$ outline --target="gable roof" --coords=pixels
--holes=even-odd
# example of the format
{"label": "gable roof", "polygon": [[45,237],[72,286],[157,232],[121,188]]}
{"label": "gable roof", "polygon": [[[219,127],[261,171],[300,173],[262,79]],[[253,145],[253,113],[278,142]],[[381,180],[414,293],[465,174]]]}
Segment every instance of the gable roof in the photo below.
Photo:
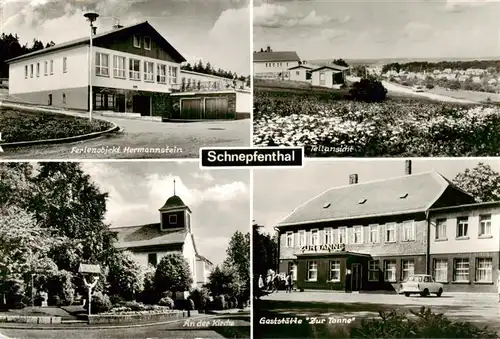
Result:
{"label": "gable roof", "polygon": [[[97,42],[102,38],[121,32],[134,29],[142,26],[146,26],[152,30],[157,35],[157,39],[173,58],[176,61],[180,63],[187,60],[147,21],[143,22],[104,32],[93,35],[92,40]],[[6,60],[7,63],[18,61],[23,59],[48,53],[67,48],[74,47],[80,45],[86,45],[90,43],[90,36],[80,38],[73,40],[54,45],[54,46],[46,48]]]}
{"label": "gable roof", "polygon": [[310,72],[315,72],[324,69],[329,69],[339,71],[343,71],[349,69],[348,67],[341,66],[333,64],[330,64],[326,65],[321,65],[317,68],[314,69]]}
{"label": "gable roof", "polygon": [[110,231],[117,233],[117,242],[116,247],[122,249],[128,249],[140,247],[164,245],[183,245],[185,241],[187,234],[185,229],[166,230],[162,231],[161,228],[160,223],[152,223],[154,224],[137,225],[139,226],[121,227],[111,228]]}
{"label": "gable roof", "polygon": [[355,184],[332,188],[324,192],[296,208],[293,212],[276,226],[282,226],[306,224],[311,223],[341,220],[350,220],[371,217],[385,216],[409,213],[427,212],[441,196],[447,188],[452,187],[459,189],[437,172],[432,171],[426,173],[407,175],[400,177]]}
{"label": "gable roof", "polygon": [[261,62],[280,61],[300,61],[299,57],[295,51],[283,51],[269,52],[263,51],[265,52],[254,52],[253,57],[253,61]]}
{"label": "gable roof", "polygon": [[300,68],[311,69],[313,68],[307,66],[301,65],[297,65],[299,66],[295,66],[288,69],[291,70]]}

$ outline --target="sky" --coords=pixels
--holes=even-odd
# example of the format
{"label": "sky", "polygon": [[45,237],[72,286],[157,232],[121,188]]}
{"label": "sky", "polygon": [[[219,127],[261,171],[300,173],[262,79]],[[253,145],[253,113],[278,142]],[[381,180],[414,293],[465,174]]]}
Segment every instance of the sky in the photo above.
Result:
{"label": "sky", "polygon": [[339,58],[352,59],[409,58],[475,58],[500,56],[500,22],[498,18],[500,11],[500,0],[362,0],[339,1],[335,0],[255,0],[253,13],[254,33],[254,51],[269,46],[274,50],[294,50],[302,60]]}
{"label": "sky", "polygon": [[[347,160],[331,160],[326,161],[320,160],[310,160],[306,162],[304,167],[295,169],[254,170],[253,218],[257,224],[265,226],[264,232],[273,232],[273,227],[287,216],[302,203],[320,194],[330,188],[348,185],[350,174],[358,174],[359,183],[370,181],[398,177],[405,175],[405,159],[393,159],[375,160],[371,159]],[[428,172],[434,170],[450,180],[454,179],[456,175],[468,168],[473,169],[480,162],[490,165],[493,170],[500,172],[500,160],[471,159],[412,159],[412,173],[415,174]]]}
{"label": "sky", "polygon": [[0,32],[18,34],[22,44],[26,42],[32,43],[34,37],[46,43],[53,40],[56,44],[88,35],[89,27],[83,14],[88,11],[96,11],[100,16],[96,23],[98,33],[110,30],[115,23],[115,18],[120,19],[120,24],[125,26],[148,20],[189,62],[202,58],[204,63],[208,61],[215,67],[235,72],[241,75],[250,75],[250,19],[249,0],[47,0],[0,0]]}
{"label": "sky", "polygon": [[192,230],[199,253],[207,258],[215,264],[221,264],[226,256],[226,250],[230,238],[236,231],[249,232],[250,226],[250,190],[249,185],[250,175],[248,170],[199,170],[199,161],[179,162],[155,162],[141,161],[139,162],[83,162],[82,167],[102,190],[109,193],[107,204],[106,222],[112,227],[129,226],[160,222],[159,209],[173,193],[173,180],[176,180],[176,193],[192,211]]}

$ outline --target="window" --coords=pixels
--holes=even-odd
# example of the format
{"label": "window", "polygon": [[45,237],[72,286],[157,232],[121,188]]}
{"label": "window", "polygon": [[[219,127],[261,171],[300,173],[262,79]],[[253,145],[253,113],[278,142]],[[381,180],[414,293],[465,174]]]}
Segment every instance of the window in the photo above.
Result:
{"label": "window", "polygon": [[308,281],[317,281],[317,262],[315,261],[311,261],[307,262],[308,273],[307,278]]}
{"label": "window", "polygon": [[33,78],[34,74],[34,66],[32,63],[30,66],[30,78]]}
{"label": "window", "polygon": [[300,75],[300,71],[296,71],[296,75],[299,76]]}
{"label": "window", "polygon": [[286,235],[286,247],[290,248],[293,247],[293,232],[287,232]]}
{"label": "window", "polygon": [[136,59],[129,59],[129,79],[136,80],[140,80],[140,61]]}
{"label": "window", "polygon": [[63,73],[66,73],[67,71],[67,57],[63,57]]}
{"label": "window", "polygon": [[436,282],[448,282],[448,264],[447,260],[438,259],[434,261],[434,278]]}
{"label": "window", "polygon": [[353,243],[356,244],[360,244],[363,242],[362,237],[362,226],[354,226],[353,229]]}
{"label": "window", "polygon": [[340,282],[340,260],[332,260],[334,261],[330,261],[330,275],[329,280],[332,281],[336,282]]}
{"label": "window", "polygon": [[291,272],[292,274],[292,278],[295,282],[297,279],[297,266],[294,262],[290,261],[288,264],[288,272]]}
{"label": "window", "polygon": [[305,246],[306,244],[306,234],[305,230],[301,230],[300,232],[299,230],[299,246]]}
{"label": "window", "polygon": [[169,224],[177,224],[177,215],[169,215]]}
{"label": "window", "polygon": [[146,81],[153,82],[154,80],[154,63],[145,61],[144,64],[144,80]]}
{"label": "window", "polygon": [[487,236],[491,235],[491,215],[480,215],[479,218],[479,235],[482,236]]}
{"label": "window", "polygon": [[25,79],[29,78],[28,77],[28,65],[25,65]]}
{"label": "window", "polygon": [[386,225],[386,234],[385,241],[388,242],[395,242],[396,240],[396,225],[393,223]]}
{"label": "window", "polygon": [[96,55],[96,75],[103,76],[109,76],[109,55],[97,52]]}
{"label": "window", "polygon": [[48,74],[48,61],[45,61],[44,64],[44,75],[47,76]]}
{"label": "window", "polygon": [[320,85],[325,85],[325,73],[320,73],[319,76]]}
{"label": "window", "polygon": [[403,281],[410,277],[414,275],[414,269],[415,267],[414,260],[403,260],[402,263],[402,279]]}
{"label": "window", "polygon": [[436,239],[446,239],[446,219],[438,219],[436,222]]}
{"label": "window", "polygon": [[40,63],[37,63],[36,72],[36,76],[39,77],[40,75]]}
{"label": "window", "polygon": [[405,221],[404,223],[403,221],[402,228],[403,233],[402,236],[402,241],[414,241],[415,239],[415,229],[413,221]]}
{"label": "window", "polygon": [[173,67],[172,65],[171,69],[172,67],[171,84],[177,84],[177,67]]}
{"label": "window", "polygon": [[457,237],[467,237],[468,233],[468,217],[461,217],[457,219]]}
{"label": "window", "polygon": [[149,50],[151,50],[151,38],[147,36],[145,36],[144,39],[144,49]]}
{"label": "window", "polygon": [[166,65],[157,65],[157,82],[160,83],[165,84],[166,82]]}
{"label": "window", "polygon": [[156,267],[157,265],[157,253],[148,253],[148,264]]}
{"label": "window", "polygon": [[311,230],[311,240],[310,244],[313,245],[319,245],[319,230],[317,229],[313,229],[315,230]]}
{"label": "window", "polygon": [[396,280],[396,260],[386,260],[385,263],[384,271],[384,275],[385,281],[390,282],[395,282]]}
{"label": "window", "polygon": [[140,40],[140,36],[136,34],[134,34],[133,37],[133,43],[134,47],[140,48],[141,47]]}
{"label": "window", "polygon": [[333,232],[332,228],[325,228],[324,231],[324,243],[327,244],[333,244]]}
{"label": "window", "polygon": [[66,95],[64,92],[62,95],[62,100],[63,104],[66,104]]}
{"label": "window", "polygon": [[125,75],[126,69],[125,63],[127,58],[123,57],[117,56],[113,56],[113,77],[118,78],[123,78],[123,79],[127,76]]}
{"label": "window", "polygon": [[338,230],[338,243],[342,244],[346,244],[347,242],[346,233],[347,235],[347,228],[345,227],[340,227]]}
{"label": "window", "polygon": [[96,93],[95,96],[95,107],[93,108],[103,108],[104,106],[103,101],[103,97],[102,93]]}
{"label": "window", "polygon": [[368,278],[369,281],[379,281],[379,260],[370,260],[368,266],[369,273]]}
{"label": "window", "polygon": [[462,258],[460,259],[455,259],[454,262],[454,278],[453,280],[457,282],[469,282],[469,262],[468,258]]}
{"label": "window", "polygon": [[369,239],[370,243],[378,243],[379,241],[379,232],[378,225],[370,225],[369,228]]}
{"label": "window", "polygon": [[477,259],[476,268],[476,281],[479,282],[493,282],[492,273],[492,258],[479,258]]}
{"label": "window", "polygon": [[50,73],[51,75],[55,74],[53,73],[54,67],[54,61],[52,60],[50,60]]}

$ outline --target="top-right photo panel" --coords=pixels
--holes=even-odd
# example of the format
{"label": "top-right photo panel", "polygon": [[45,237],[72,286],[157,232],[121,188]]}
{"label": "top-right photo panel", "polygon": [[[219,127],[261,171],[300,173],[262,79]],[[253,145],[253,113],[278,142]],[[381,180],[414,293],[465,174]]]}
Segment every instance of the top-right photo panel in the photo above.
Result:
{"label": "top-right photo panel", "polygon": [[311,0],[306,1],[254,0],[253,19],[254,44],[253,63],[254,107],[253,146],[303,146],[307,157],[455,157],[496,156],[500,155],[500,26],[498,18],[500,2],[484,0],[359,1]]}

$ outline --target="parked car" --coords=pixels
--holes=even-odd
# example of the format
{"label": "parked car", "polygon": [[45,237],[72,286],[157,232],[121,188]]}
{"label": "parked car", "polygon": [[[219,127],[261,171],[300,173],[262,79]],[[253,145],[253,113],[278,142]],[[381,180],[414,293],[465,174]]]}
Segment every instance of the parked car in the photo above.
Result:
{"label": "parked car", "polygon": [[414,86],[413,89],[414,92],[424,92],[425,90],[424,86],[416,85],[418,86]]}
{"label": "parked car", "polygon": [[432,294],[436,294],[439,298],[443,292],[443,284],[434,281],[433,277],[430,275],[421,275],[415,275],[410,277],[404,281],[401,285],[400,293],[401,293],[408,297],[412,294],[419,294],[424,297]]}

